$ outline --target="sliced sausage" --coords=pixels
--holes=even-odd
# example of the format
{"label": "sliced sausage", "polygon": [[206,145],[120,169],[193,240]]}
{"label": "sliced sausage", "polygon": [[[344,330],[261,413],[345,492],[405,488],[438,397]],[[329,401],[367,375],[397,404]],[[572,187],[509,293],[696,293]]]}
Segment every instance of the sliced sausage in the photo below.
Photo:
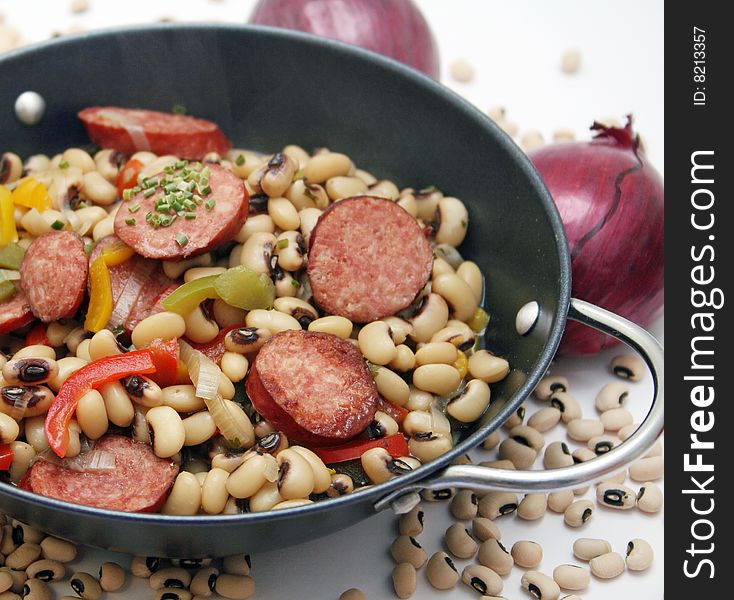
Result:
{"label": "sliced sausage", "polygon": [[53,231],[36,238],[27,249],[20,267],[20,284],[27,297],[34,315],[44,322],[50,322],[73,316],[80,306],[85,294],[87,282],[88,262],[83,240],[77,233],[69,231]]}
{"label": "sliced sausage", "polygon": [[[226,169],[211,163],[209,182],[212,191],[195,210],[196,219],[177,218],[168,226],[153,227],[145,218],[146,213],[156,214],[156,202],[166,193],[158,187],[154,194],[146,198],[143,191],[133,197],[120,208],[115,219],[115,233],[124,242],[144,257],[167,260],[180,260],[208,252],[229,241],[235,236],[247,218],[249,199],[242,180]],[[127,206],[141,205],[132,220]],[[213,199],[212,209],[206,208],[206,202]]]}
{"label": "sliced sausage", "polygon": [[367,322],[390,315],[409,306],[430,277],[433,259],[431,247],[417,221],[402,208],[389,200],[367,196],[357,196],[333,204],[321,216],[311,234],[308,267],[312,292],[318,304],[329,313],[343,316],[357,322]]}
{"label": "sliced sausage", "polygon": [[26,294],[18,288],[17,291],[10,297],[0,302],[0,334],[7,333],[26,325],[33,320],[33,314]]}
{"label": "sliced sausage", "polygon": [[128,512],[154,512],[162,506],[179,470],[178,465],[171,460],[157,457],[149,445],[137,442],[125,436],[109,434],[97,441],[92,451],[109,453],[104,458],[114,457],[115,467],[111,470],[93,470],[83,471],[67,468],[68,463],[78,459],[51,460],[41,459],[34,463],[21,481],[19,486],[39,494],[77,504]]}
{"label": "sliced sausage", "polygon": [[361,354],[351,343],[330,334],[302,331],[284,331],[272,337],[259,351],[246,381],[246,390],[256,410],[278,430],[282,431],[291,439],[321,445],[334,445],[354,437],[365,429],[373,419],[378,400],[376,386]]}
{"label": "sliced sausage", "polygon": [[232,145],[217,125],[210,121],[189,116],[173,114],[149,110],[108,107],[87,107],[78,113],[91,140],[101,148],[114,149],[128,156],[142,150],[154,152],[159,155],[173,154],[181,158],[200,159],[210,152],[215,152],[224,155]]}

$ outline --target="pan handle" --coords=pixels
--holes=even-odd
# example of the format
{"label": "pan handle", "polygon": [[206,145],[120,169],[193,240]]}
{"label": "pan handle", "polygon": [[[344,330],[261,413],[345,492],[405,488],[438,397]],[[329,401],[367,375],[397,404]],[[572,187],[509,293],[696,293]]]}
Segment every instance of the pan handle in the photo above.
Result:
{"label": "pan handle", "polygon": [[474,465],[452,465],[433,476],[391,493],[375,503],[375,509],[381,510],[389,506],[398,514],[410,511],[421,499],[417,492],[422,489],[440,489],[452,487],[524,493],[578,488],[595,481],[599,481],[620,470],[645,453],[654,443],[664,429],[663,382],[664,355],[662,346],[652,335],[639,326],[615,314],[578,299],[571,299],[568,318],[587,325],[614,337],[628,345],[642,356],[651,372],[653,383],[653,398],[651,407],[641,426],[624,442],[610,451],[592,460],[571,466],[548,470],[525,470],[491,469]]}

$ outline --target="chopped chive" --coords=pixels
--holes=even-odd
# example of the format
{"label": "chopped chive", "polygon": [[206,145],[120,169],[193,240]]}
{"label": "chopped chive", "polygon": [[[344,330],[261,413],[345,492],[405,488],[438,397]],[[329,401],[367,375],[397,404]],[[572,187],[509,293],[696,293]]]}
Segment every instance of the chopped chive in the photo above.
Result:
{"label": "chopped chive", "polygon": [[215,207],[216,202],[214,198],[209,198],[205,203],[205,207],[207,210],[211,210]]}
{"label": "chopped chive", "polygon": [[188,161],[184,160],[179,160],[181,161],[177,161],[175,164],[176,169],[182,169],[188,165]]}
{"label": "chopped chive", "polygon": [[185,219],[190,219],[188,220],[195,219],[196,219],[196,214],[192,212],[187,212],[183,215]]}
{"label": "chopped chive", "polygon": [[130,213],[134,213],[138,211],[141,207],[139,203],[137,203],[132,206],[128,208],[128,210]]}
{"label": "chopped chive", "polygon": [[51,228],[55,230],[60,230],[64,227],[64,223],[60,220],[56,220],[51,224]]}
{"label": "chopped chive", "polygon": [[63,160],[59,162],[58,168],[61,169],[67,169],[70,165],[68,161],[67,160]]}
{"label": "chopped chive", "polygon": [[170,209],[171,208],[169,204],[165,203],[161,203],[156,206],[156,212],[164,214],[168,213]]}
{"label": "chopped chive", "polygon": [[180,233],[176,235],[175,240],[177,244],[181,247],[183,247],[189,242],[188,237],[184,234]]}
{"label": "chopped chive", "polygon": [[211,189],[208,185],[202,189],[200,187],[199,190],[198,190],[201,195],[207,195],[211,193]]}
{"label": "chopped chive", "polygon": [[128,188],[124,190],[122,195],[122,199],[126,201],[129,200],[132,196],[132,188]]}
{"label": "chopped chive", "polygon": [[277,242],[277,248],[279,249],[283,249],[287,248],[289,244],[289,240],[287,238],[283,239],[282,239]]}
{"label": "chopped chive", "polygon": [[301,286],[300,282],[295,279],[292,279],[291,281],[291,285],[295,288],[297,289],[298,288]]}
{"label": "chopped chive", "polygon": [[131,188],[132,192],[133,195],[137,194],[141,192],[141,187],[139,186],[135,186]]}
{"label": "chopped chive", "polygon": [[172,113],[179,115],[185,115],[187,111],[187,110],[185,106],[181,104],[175,104],[172,108]]}
{"label": "chopped chive", "polygon": [[235,160],[235,164],[238,166],[240,166],[244,165],[246,160],[244,155],[243,154],[239,154]]}
{"label": "chopped chive", "polygon": [[145,198],[149,198],[150,197],[156,193],[156,189],[154,188],[147,188],[143,193],[143,194]]}
{"label": "chopped chive", "polygon": [[186,199],[184,199],[182,203],[185,208],[190,211],[192,211],[196,209],[196,205],[193,201]]}
{"label": "chopped chive", "polygon": [[163,172],[167,174],[172,174],[175,170],[175,166],[173,165],[167,165],[163,168]]}
{"label": "chopped chive", "polygon": [[132,226],[136,224],[136,219],[131,217],[125,219],[125,223],[130,226]]}

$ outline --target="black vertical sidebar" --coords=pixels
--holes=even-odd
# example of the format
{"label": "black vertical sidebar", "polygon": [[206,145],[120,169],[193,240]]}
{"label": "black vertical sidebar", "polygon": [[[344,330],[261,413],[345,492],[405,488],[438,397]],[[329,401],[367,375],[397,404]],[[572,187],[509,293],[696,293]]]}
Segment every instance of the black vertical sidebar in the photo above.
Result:
{"label": "black vertical sidebar", "polygon": [[734,480],[734,434],[732,408],[734,401],[729,390],[734,370],[731,358],[732,323],[730,307],[734,305],[734,289],[730,284],[734,267],[732,205],[734,201],[734,167],[732,110],[734,95],[730,76],[734,59],[734,32],[725,13],[726,2],[667,2],[665,17],[665,76],[666,300],[665,314],[666,378],[665,582],[669,598],[732,598],[730,541],[731,487]]}

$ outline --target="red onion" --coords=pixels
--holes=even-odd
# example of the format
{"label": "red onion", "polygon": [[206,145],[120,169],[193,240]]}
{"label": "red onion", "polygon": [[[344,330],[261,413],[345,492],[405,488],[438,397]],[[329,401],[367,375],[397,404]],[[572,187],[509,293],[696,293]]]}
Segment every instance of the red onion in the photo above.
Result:
{"label": "red onion", "polygon": [[[557,205],[564,224],[572,260],[572,295],[610,310],[645,327],[660,313],[663,301],[664,251],[664,198],[662,177],[646,160],[638,138],[633,134],[631,115],[625,128],[606,127],[595,122],[591,129],[598,134],[589,142],[561,143],[542,147],[529,154]],[[613,338],[571,321],[567,326],[559,352],[566,354],[590,354],[616,344]]]}
{"label": "red onion", "polygon": [[349,43],[391,57],[417,69],[436,79],[439,79],[439,63],[437,47],[433,36],[423,16],[411,0],[259,0],[250,17],[251,23],[297,30],[319,35]]}

